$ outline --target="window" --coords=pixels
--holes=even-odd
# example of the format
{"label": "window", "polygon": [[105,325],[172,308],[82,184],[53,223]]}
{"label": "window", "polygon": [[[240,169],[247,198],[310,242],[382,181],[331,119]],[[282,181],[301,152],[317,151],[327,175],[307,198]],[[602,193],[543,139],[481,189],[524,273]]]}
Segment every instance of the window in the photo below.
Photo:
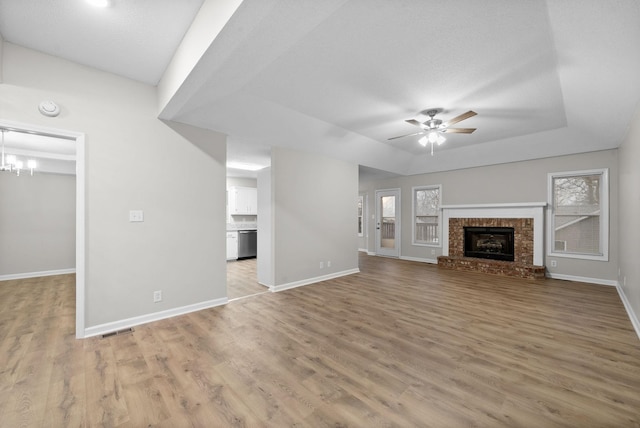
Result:
{"label": "window", "polygon": [[604,169],[549,174],[549,236],[548,243],[553,244],[549,249],[549,254],[554,256],[598,260],[608,260],[608,170]]}
{"label": "window", "polygon": [[358,199],[357,211],[358,219],[358,236],[360,237],[364,236],[364,196],[359,194]]}
{"label": "window", "polygon": [[413,245],[440,246],[441,241],[440,236],[440,210],[441,188],[440,184],[433,186],[414,187],[412,190],[413,196]]}

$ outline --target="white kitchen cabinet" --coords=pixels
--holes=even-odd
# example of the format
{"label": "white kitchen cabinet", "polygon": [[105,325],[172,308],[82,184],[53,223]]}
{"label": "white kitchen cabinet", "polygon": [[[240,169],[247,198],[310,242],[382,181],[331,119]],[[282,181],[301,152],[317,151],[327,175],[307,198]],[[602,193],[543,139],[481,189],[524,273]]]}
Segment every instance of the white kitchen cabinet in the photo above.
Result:
{"label": "white kitchen cabinet", "polygon": [[257,188],[241,187],[231,187],[228,194],[229,212],[230,215],[257,215]]}
{"label": "white kitchen cabinet", "polygon": [[227,246],[226,244],[227,252],[227,260],[234,260],[238,258],[238,231],[227,231],[226,238]]}

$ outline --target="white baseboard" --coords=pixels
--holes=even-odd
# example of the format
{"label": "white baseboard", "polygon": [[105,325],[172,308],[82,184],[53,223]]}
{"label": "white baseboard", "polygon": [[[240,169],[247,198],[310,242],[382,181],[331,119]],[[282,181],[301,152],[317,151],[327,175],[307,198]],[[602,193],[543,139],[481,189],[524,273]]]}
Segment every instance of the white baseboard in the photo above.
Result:
{"label": "white baseboard", "polygon": [[315,283],[332,279],[361,272],[358,268],[347,270],[316,277],[284,284],[272,286],[269,287],[272,292],[277,292],[286,290],[298,287]]}
{"label": "white baseboard", "polygon": [[589,283],[602,285],[613,286],[617,286],[618,282],[614,280],[609,280],[596,278],[584,277],[569,275],[562,274],[552,273],[547,272],[546,276],[549,278],[554,279],[566,280],[571,281]]}
{"label": "white baseboard", "polygon": [[77,337],[86,338],[96,336],[117,331],[152,322],[201,310],[226,304],[229,298],[224,298],[216,299],[176,308],[121,320],[98,325],[86,328],[83,335]]}
{"label": "white baseboard", "polygon": [[373,251],[367,251],[367,255],[372,256],[374,256],[378,254]]}
{"label": "white baseboard", "polygon": [[363,252],[368,253],[368,249],[363,248],[359,248],[358,250],[359,252]]}
{"label": "white baseboard", "polygon": [[616,289],[624,306],[628,316],[639,339],[640,339],[640,322],[618,281],[584,277],[581,277],[569,275],[547,273],[547,277],[554,279],[566,280],[596,284],[616,287]]}
{"label": "white baseboard", "polygon": [[432,264],[436,264],[438,263],[437,259],[433,259],[421,258],[405,256],[401,256],[400,258],[401,260],[405,260],[419,262]]}
{"label": "white baseboard", "polygon": [[633,327],[639,339],[640,339],[640,322],[624,292],[623,288],[617,283],[616,288],[625,308],[626,311],[629,317]]}
{"label": "white baseboard", "polygon": [[47,271],[31,272],[14,274],[0,275],[0,281],[8,280],[23,279],[39,277],[59,275],[68,274],[72,274],[76,273],[76,268],[68,268],[70,269],[49,270]]}

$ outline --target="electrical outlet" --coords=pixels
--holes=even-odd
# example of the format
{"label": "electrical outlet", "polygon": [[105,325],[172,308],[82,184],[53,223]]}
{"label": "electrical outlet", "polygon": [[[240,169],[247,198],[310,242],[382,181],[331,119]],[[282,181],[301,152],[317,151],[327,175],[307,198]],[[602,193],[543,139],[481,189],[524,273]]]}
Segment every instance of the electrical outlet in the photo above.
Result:
{"label": "electrical outlet", "polygon": [[331,267],[331,261],[327,261],[327,266],[328,268]]}
{"label": "electrical outlet", "polygon": [[153,296],[153,301],[154,303],[161,302],[162,300],[162,291],[160,290],[156,291],[154,291]]}
{"label": "electrical outlet", "polygon": [[551,263],[551,267],[557,267],[557,262],[556,260],[552,260]]}
{"label": "electrical outlet", "polygon": [[324,262],[321,261],[319,264],[319,268],[322,269],[324,268]]}

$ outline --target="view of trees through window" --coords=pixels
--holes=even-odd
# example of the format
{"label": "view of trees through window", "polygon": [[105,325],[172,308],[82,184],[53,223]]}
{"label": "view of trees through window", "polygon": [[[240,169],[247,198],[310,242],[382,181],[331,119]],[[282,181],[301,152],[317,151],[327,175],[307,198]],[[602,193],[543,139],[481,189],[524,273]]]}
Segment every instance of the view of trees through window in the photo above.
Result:
{"label": "view of trees through window", "polygon": [[556,203],[556,207],[583,206],[598,206],[599,202],[599,190],[600,174],[592,175],[568,177],[558,177],[554,179],[554,184]]}
{"label": "view of trees through window", "polygon": [[554,243],[553,248],[554,252],[561,252],[581,254],[601,254],[600,230],[601,202],[601,180],[602,174],[588,174],[590,175],[559,176],[553,177],[553,196],[554,210],[553,223]]}
{"label": "view of trees through window", "polygon": [[439,225],[440,189],[438,185],[437,187],[414,188],[414,243],[427,244],[439,244]]}
{"label": "view of trees through window", "polygon": [[396,196],[382,196],[381,201],[382,214],[381,233],[381,247],[394,248],[395,246],[395,232],[396,210]]}

